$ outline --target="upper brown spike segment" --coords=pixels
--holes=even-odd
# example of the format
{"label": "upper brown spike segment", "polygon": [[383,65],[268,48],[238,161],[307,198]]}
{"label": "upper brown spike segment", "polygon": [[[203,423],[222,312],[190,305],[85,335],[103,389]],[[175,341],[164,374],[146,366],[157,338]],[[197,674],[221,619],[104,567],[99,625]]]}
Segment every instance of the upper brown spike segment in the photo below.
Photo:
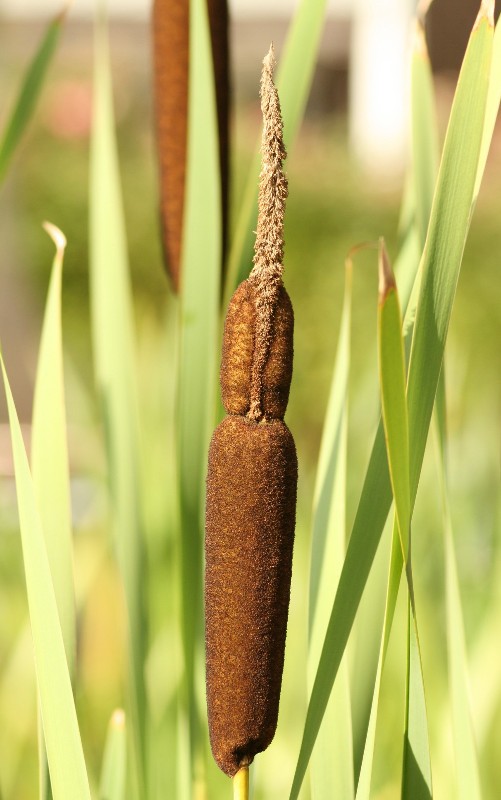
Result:
{"label": "upper brown spike segment", "polygon": [[263,62],[260,91],[263,120],[262,147],[262,162],[259,187],[257,232],[255,244],[254,266],[248,278],[255,290],[256,316],[255,343],[249,417],[258,420],[264,413],[261,407],[262,375],[268,354],[271,338],[272,321],[279,290],[282,284],[284,241],[283,235],[285,204],[288,193],[288,184],[282,165],[286,155],[283,139],[283,124],[278,93],[273,81],[273,72],[275,64],[273,44]]}
{"label": "upper brown spike segment", "polygon": [[[185,0],[154,0],[152,18],[155,114],[160,190],[160,209],[163,247],[167,270],[175,291],[179,290],[180,280],[182,235],[185,189],[187,146],[189,57],[189,2]],[[229,174],[229,70],[228,9],[227,0],[207,0],[215,82],[218,125],[221,186],[223,256],[226,248]]]}

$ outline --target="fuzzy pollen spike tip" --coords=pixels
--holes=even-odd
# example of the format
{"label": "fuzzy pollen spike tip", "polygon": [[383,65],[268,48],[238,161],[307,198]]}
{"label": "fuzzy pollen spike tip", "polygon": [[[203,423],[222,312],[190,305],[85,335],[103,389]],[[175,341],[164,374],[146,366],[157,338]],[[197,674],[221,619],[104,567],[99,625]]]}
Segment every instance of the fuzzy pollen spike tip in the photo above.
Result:
{"label": "fuzzy pollen spike tip", "polygon": [[278,93],[273,80],[275,63],[273,43],[263,62],[260,91],[263,126],[261,150],[262,156],[258,201],[258,219],[255,244],[254,266],[248,279],[255,291],[256,320],[255,336],[256,340],[251,389],[249,417],[256,420],[262,418],[261,397],[262,391],[261,378],[268,354],[271,335],[272,322],[282,281],[284,246],[284,224],[285,204],[288,193],[288,184],[282,165],[287,155],[283,140],[283,124]]}

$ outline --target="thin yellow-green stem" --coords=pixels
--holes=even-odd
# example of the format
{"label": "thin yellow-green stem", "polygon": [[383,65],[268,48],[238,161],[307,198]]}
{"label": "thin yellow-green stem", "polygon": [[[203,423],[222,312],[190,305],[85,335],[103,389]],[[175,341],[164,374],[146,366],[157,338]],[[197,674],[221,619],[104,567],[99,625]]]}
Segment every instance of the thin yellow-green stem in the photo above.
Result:
{"label": "thin yellow-green stem", "polygon": [[233,800],[249,800],[249,766],[244,766],[237,772],[233,778]]}

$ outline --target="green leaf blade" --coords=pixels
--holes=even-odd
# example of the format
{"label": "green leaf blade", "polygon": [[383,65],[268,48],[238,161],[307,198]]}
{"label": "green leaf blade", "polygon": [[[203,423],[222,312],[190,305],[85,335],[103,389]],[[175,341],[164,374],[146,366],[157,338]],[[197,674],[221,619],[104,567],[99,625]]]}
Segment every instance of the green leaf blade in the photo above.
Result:
{"label": "green leaf blade", "polygon": [[43,531],[36,502],[34,487],[15,406],[3,360],[0,359],[6,393],[13,450],[19,515],[30,619],[32,629],[35,663],[46,748],[54,800],[63,800],[71,796],[75,800],[90,800],[90,792],[63,639]]}
{"label": "green leaf blade", "polygon": [[[308,670],[310,690],[313,683],[345,551],[345,506],[346,484],[348,385],[350,358],[351,278],[351,267],[347,267],[344,304],[336,360],[321,446],[316,483],[313,517],[312,556],[310,571],[310,628]],[[313,800],[328,800],[333,797],[348,800],[354,797],[353,742],[348,664],[344,659],[337,682],[330,698],[312,757],[311,772],[311,791]]]}
{"label": "green leaf blade", "polygon": [[402,546],[403,557],[406,564],[409,554],[410,502],[409,469],[409,440],[406,395],[406,378],[404,348],[402,336],[402,320],[399,300],[394,277],[383,242],[381,241],[379,255],[379,282],[378,329],[379,375],[381,391],[382,416],[384,426],[390,476]]}
{"label": "green leaf blade", "polygon": [[[413,348],[409,370],[408,395],[411,502],[415,500],[418,482],[441,364],[450,314],[474,197],[473,192],[479,153],[489,75],[493,33],[492,22],[484,13],[472,32],[459,80],[445,144],[425,250],[425,266],[420,305],[414,335],[420,343]],[[308,708],[302,742],[290,795],[291,800],[297,798],[334,680],[341,660],[391,503],[391,489],[382,428],[380,424],[376,437],[342,571]],[[456,225],[451,224],[451,216],[459,206],[461,216]],[[461,194],[460,200],[450,192],[453,187]],[[459,152],[463,158],[459,166],[455,161]],[[465,177],[464,186],[459,178],[464,171]]]}
{"label": "green leaf blade", "polygon": [[467,653],[453,533],[449,484],[448,480],[446,451],[447,443],[445,382],[442,378],[439,388],[435,412],[435,426],[438,462],[438,473],[442,502],[442,511],[445,558],[446,611],[448,666],[450,694],[452,713],[452,731],[457,779],[458,800],[481,800],[482,794],[477,749],[472,720],[469,687]]}
{"label": "green leaf blade", "polygon": [[439,161],[439,146],[432,72],[426,44],[424,29],[421,22],[415,21],[415,36],[411,67],[411,123],[412,145],[412,172],[415,198],[416,222],[421,248],[424,247],[432,205]]}
{"label": "green leaf blade", "polygon": [[6,127],[0,145],[0,184],[4,178],[13,155],[35,110],[36,104],[42,89],[46,73],[51,61],[58,42],[65,16],[65,12],[61,12],[48,26],[46,32],[34,57],[27,70],[13,110]]}
{"label": "green leaf blade", "polygon": [[[31,459],[33,479],[52,577],[70,677],[74,676],[76,656],[76,615],[73,570],[73,548],[71,518],[70,482],[66,426],[61,319],[61,295],[63,262],[66,239],[59,229],[49,223],[45,223],[44,228],[54,241],[56,248],[45,312],[36,375],[33,410]],[[40,797],[48,800],[52,798],[46,760],[42,727],[39,723]]]}
{"label": "green leaf blade", "polygon": [[95,372],[104,421],[111,501],[111,518],[116,549],[125,592],[128,634],[130,740],[132,757],[129,762],[136,792],[141,796],[145,795],[146,699],[144,680],[144,663],[147,637],[143,590],[144,576],[144,543],[142,539],[143,516],[140,491],[140,458],[137,389],[135,381],[135,339],[125,226],[114,124],[112,89],[105,21],[99,17],[96,23],[95,40],[94,100],[90,172],[90,275],[91,319]]}
{"label": "green leaf blade", "polygon": [[491,62],[493,30],[492,24],[485,14],[481,14],[474,27],[460,74],[445,142],[422,263],[422,281],[409,366],[408,397],[410,452],[410,473],[412,500],[415,499],[438,379],[441,367],[450,317],[474,201],[474,190],[482,137]]}
{"label": "green leaf blade", "polygon": [[61,291],[64,250],[66,242],[60,231],[46,224],[46,228],[56,243],[57,249],[54,260],[42,332],[34,394],[31,457],[33,478],[54,586],[70,675],[74,672],[76,652],[76,621],[73,573],[73,560],[70,487],[64,389],[61,319]]}
{"label": "green leaf blade", "polygon": [[408,613],[408,655],[406,711],[406,729],[404,739],[404,745],[401,800],[432,800],[432,787],[430,753],[423,677],[417,628],[411,607],[409,602]]}
{"label": "green leaf blade", "polygon": [[127,756],[126,737],[126,722],[124,710],[118,709],[113,712],[109,725],[103,757],[99,789],[99,800],[125,800],[126,778],[126,760]]}

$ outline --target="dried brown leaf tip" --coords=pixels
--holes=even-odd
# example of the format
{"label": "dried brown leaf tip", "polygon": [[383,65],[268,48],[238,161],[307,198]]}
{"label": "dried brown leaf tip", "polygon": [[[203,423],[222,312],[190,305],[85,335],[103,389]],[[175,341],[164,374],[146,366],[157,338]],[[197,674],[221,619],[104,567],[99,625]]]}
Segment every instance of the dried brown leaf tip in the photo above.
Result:
{"label": "dried brown leaf tip", "polygon": [[260,180],[258,226],[252,275],[235,290],[226,315],[221,372],[223,404],[228,415],[215,431],[210,446],[207,482],[205,604],[206,634],[206,673],[209,732],[214,759],[225,773],[233,776],[271,743],[277,724],[289,601],[295,519],[297,476],[297,459],[293,438],[284,421],[292,372],[293,340],[293,314],[290,300],[282,284],[283,258],[283,223],[287,185],[281,162],[285,157],[280,106],[272,78],[274,60],[272,49],[264,61],[261,88],[263,119],[263,162]]}
{"label": "dried brown leaf tip", "polygon": [[[185,189],[187,146],[189,60],[189,2],[185,0],[154,0],[152,19],[155,115],[160,191],[160,211],[164,257],[167,271],[176,292],[179,288],[180,280],[182,235]],[[229,171],[229,72],[228,11],[227,0],[207,0],[213,60],[218,124],[220,168],[221,180],[223,254],[225,250],[227,225]]]}

